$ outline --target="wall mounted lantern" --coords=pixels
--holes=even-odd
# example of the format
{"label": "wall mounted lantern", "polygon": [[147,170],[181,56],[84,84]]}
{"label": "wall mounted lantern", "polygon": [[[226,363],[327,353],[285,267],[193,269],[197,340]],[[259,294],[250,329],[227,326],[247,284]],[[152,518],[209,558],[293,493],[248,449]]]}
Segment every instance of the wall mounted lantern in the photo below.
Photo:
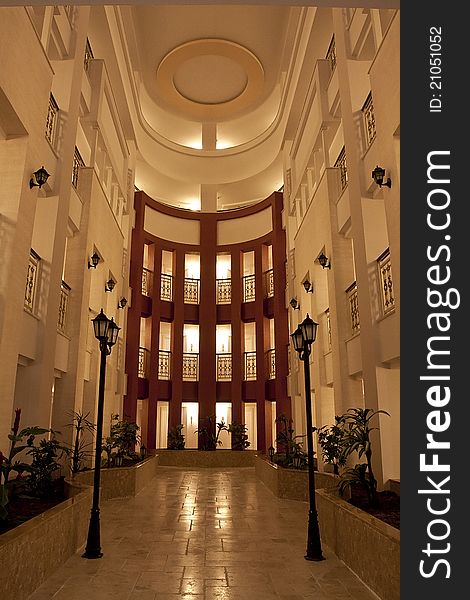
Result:
{"label": "wall mounted lantern", "polygon": [[120,299],[118,305],[118,309],[121,308],[123,309],[126,305],[127,303],[127,299],[124,297]]}
{"label": "wall mounted lantern", "polygon": [[43,165],[42,167],[33,173],[33,177],[30,180],[30,184],[29,184],[31,189],[35,186],[39,187],[40,189],[46,182],[50,175],[45,169]]}
{"label": "wall mounted lantern", "polygon": [[99,255],[95,252],[88,260],[88,269],[93,268],[97,269],[96,268],[100,261],[101,260]]}
{"label": "wall mounted lantern", "polygon": [[331,264],[329,259],[327,258],[323,252],[318,256],[318,261],[322,268],[323,269],[327,268],[329,269],[331,268]]}
{"label": "wall mounted lantern", "polygon": [[375,169],[372,172],[372,177],[375,182],[379,187],[386,186],[390,188],[391,188],[391,179],[389,178],[384,182],[385,173],[385,169],[382,168],[377,165]]}
{"label": "wall mounted lantern", "polygon": [[106,282],[105,287],[105,292],[112,292],[113,288],[114,289],[116,282],[111,278]]}
{"label": "wall mounted lantern", "polygon": [[307,293],[313,293],[314,288],[313,287],[313,282],[312,284],[309,280],[305,280],[303,283],[304,288]]}
{"label": "wall mounted lantern", "polygon": [[300,310],[300,305],[297,300],[296,298],[292,298],[289,303],[294,310]]}

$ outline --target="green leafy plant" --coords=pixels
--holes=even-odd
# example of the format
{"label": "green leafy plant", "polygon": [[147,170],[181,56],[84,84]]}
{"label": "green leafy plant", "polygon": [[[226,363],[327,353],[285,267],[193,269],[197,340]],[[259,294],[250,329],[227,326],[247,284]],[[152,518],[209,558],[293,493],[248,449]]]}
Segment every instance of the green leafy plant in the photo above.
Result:
{"label": "green leafy plant", "polygon": [[303,449],[303,439],[306,435],[294,435],[295,431],[292,425],[292,419],[288,419],[285,414],[280,414],[275,421],[281,424],[282,428],[278,433],[276,437],[277,449],[277,453],[274,457],[276,463],[286,467],[295,467],[304,468],[307,463],[307,457]]}
{"label": "green leafy plant", "polygon": [[31,472],[31,465],[25,462],[16,459],[20,453],[33,447],[33,443],[36,436],[43,435],[49,432],[49,429],[37,427],[30,427],[20,430],[19,428],[21,417],[21,408],[15,409],[15,417],[13,426],[9,435],[10,445],[8,456],[3,455],[0,451],[0,519],[5,520],[8,515],[7,507],[12,486],[14,482],[10,481],[10,475],[13,471],[17,473],[17,479],[20,478],[23,472]]}
{"label": "green leafy plant", "polygon": [[181,424],[169,429],[167,439],[167,448],[175,450],[181,450],[185,448],[185,437],[182,432],[182,429],[185,427]]}
{"label": "green leafy plant", "polygon": [[228,431],[228,428],[224,421],[218,422],[217,424],[215,416],[210,416],[199,421],[201,423],[196,431],[199,437],[199,445],[201,450],[215,450],[217,446],[223,444],[219,438],[221,431]]}
{"label": "green leafy plant", "polygon": [[324,462],[332,465],[334,474],[339,476],[339,467],[346,465],[346,457],[344,453],[344,441],[345,433],[343,416],[335,416],[335,424],[331,426],[326,425],[318,429],[314,427],[313,430],[317,432],[318,442],[321,448]]}
{"label": "green leafy plant", "polygon": [[[111,466],[113,458],[115,466],[120,466],[125,459],[135,462],[140,461],[140,456],[134,451],[135,445],[141,440],[138,432],[140,428],[135,422],[124,420],[119,420],[119,415],[111,415],[111,420],[110,435],[106,437],[105,442],[102,446],[102,451],[107,452],[107,467]],[[116,449],[116,451],[113,456],[113,449]]]}
{"label": "green leafy plant", "polygon": [[[369,408],[350,408],[342,417],[344,424],[344,443],[342,457],[345,459],[354,452],[357,452],[359,458],[365,457],[366,463],[365,467],[360,467],[362,476],[362,470],[367,469],[367,477],[362,478],[358,478],[357,483],[365,489],[368,497],[369,505],[373,507],[377,507],[379,503],[377,491],[377,482],[374,475],[372,465],[372,448],[370,436],[371,432],[379,428],[371,426],[371,420],[380,414],[384,414],[390,416],[388,412],[381,410],[375,411]],[[340,489],[345,489],[345,487],[351,487],[353,481],[351,477],[357,475],[357,464],[352,471],[356,469],[355,473],[351,473],[351,469],[346,470],[341,476]]]}
{"label": "green leafy plant", "polygon": [[57,478],[53,475],[62,468],[58,460],[68,453],[68,449],[60,444],[58,440],[54,439],[47,440],[41,439],[38,446],[32,446],[26,453],[32,456],[32,461],[29,475],[25,481],[26,490],[33,496],[40,498],[47,498],[52,496],[57,490]]}
{"label": "green leafy plant", "polygon": [[231,442],[232,449],[237,450],[243,450],[247,448],[250,444],[248,440],[247,429],[246,425],[235,422],[232,422],[228,427],[228,431],[231,435]]}
{"label": "green leafy plant", "polygon": [[79,411],[71,411],[72,423],[68,426],[74,428],[74,437],[73,444],[70,449],[71,461],[70,469],[72,473],[76,473],[84,469],[85,465],[92,453],[87,448],[93,445],[91,442],[86,442],[83,438],[85,432],[94,433],[95,429],[95,424],[88,419],[89,413],[84,414]]}

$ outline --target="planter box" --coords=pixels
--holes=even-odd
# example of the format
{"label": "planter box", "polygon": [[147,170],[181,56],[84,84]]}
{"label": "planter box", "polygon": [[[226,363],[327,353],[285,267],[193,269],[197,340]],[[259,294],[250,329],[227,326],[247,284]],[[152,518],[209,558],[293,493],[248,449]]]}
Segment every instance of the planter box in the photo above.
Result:
{"label": "planter box", "polygon": [[384,522],[355,507],[327,490],[316,490],[316,504],[322,541],[367,585],[383,600],[398,600],[400,596],[400,531]]}
{"label": "planter box", "polygon": [[24,600],[86,542],[92,498],[92,489],[72,483],[66,482],[66,490],[69,498],[63,502],[7,532],[0,535],[0,588],[2,600]]}
{"label": "planter box", "polygon": [[[400,534],[399,530],[353,506],[338,496],[336,490],[337,477],[328,473],[315,472],[315,496],[322,542],[341,560],[369,587],[383,600],[398,600],[400,596]],[[277,497],[308,502],[308,472],[284,468],[273,464],[263,457],[257,456],[255,466],[257,476]]]}
{"label": "planter box", "polygon": [[[157,457],[153,456],[131,466],[123,467],[101,468],[100,477],[101,500],[105,500],[117,498],[134,496],[154,478],[157,462]],[[93,486],[94,470],[90,470],[77,473],[73,475],[73,481],[85,485]]]}
{"label": "planter box", "polygon": [[209,451],[185,449],[183,450],[157,450],[158,465],[164,466],[210,468],[241,467],[252,467],[255,461],[256,451],[250,450],[219,450]]}
{"label": "planter box", "polygon": [[[255,471],[257,476],[271,491],[277,497],[294,500],[308,501],[308,470],[288,469],[272,463],[266,458],[262,456],[257,456],[255,462]],[[328,489],[335,488],[338,480],[333,474],[326,473],[315,471],[315,489]]]}

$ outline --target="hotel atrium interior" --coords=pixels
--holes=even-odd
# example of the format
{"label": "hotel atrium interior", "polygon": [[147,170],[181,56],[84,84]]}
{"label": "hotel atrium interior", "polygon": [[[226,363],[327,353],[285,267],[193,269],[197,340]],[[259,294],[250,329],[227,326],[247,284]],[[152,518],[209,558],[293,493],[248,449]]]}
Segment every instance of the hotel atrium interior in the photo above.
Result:
{"label": "hotel atrium interior", "polygon": [[[21,427],[39,426],[60,432],[65,443],[72,444],[73,429],[67,426],[74,410],[96,423],[100,392],[100,348],[92,322],[102,312],[119,327],[117,339],[106,360],[103,431],[106,438],[116,415],[139,426],[140,442],[150,457],[167,449],[169,433],[182,424],[186,449],[201,449],[200,428],[205,421],[244,424],[252,456],[275,452],[284,417],[303,440],[307,432],[305,372],[290,336],[308,315],[319,325],[308,363],[313,426],[332,426],[337,416],[355,407],[379,411],[372,434],[374,473],[380,489],[399,489],[400,473],[400,149],[399,4],[394,0],[367,1],[359,8],[346,1],[320,0],[316,5],[159,3],[2,6],[0,10],[0,293],[0,448],[5,456],[16,409],[21,408]],[[216,454],[231,449],[232,437],[222,429]],[[318,474],[329,470],[314,435]],[[209,596],[207,591],[193,598],[234,598],[239,596]],[[155,598],[144,594],[122,598]]]}

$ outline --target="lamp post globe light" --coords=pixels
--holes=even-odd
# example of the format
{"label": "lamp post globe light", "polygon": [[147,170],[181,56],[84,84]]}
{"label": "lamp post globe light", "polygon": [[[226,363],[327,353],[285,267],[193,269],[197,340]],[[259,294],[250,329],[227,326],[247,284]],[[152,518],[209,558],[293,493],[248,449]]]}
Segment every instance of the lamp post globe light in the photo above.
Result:
{"label": "lamp post globe light", "polygon": [[322,552],[315,495],[314,451],[313,448],[313,433],[310,380],[310,372],[309,359],[311,352],[312,343],[315,341],[318,324],[310,318],[308,312],[306,317],[291,336],[293,342],[294,348],[299,354],[299,358],[304,364],[304,375],[305,385],[306,407],[307,446],[308,454],[308,474],[309,506],[308,527],[307,546],[305,560],[318,561],[325,560]]}
{"label": "lamp post globe light", "polygon": [[94,559],[102,557],[100,541],[99,495],[100,490],[101,455],[103,420],[104,396],[105,389],[106,359],[111,352],[111,349],[116,343],[118,335],[120,329],[111,317],[109,320],[101,308],[100,313],[92,320],[94,329],[94,333],[100,344],[100,368],[98,402],[96,433],[95,460],[93,490],[93,499],[86,547],[82,558]]}

